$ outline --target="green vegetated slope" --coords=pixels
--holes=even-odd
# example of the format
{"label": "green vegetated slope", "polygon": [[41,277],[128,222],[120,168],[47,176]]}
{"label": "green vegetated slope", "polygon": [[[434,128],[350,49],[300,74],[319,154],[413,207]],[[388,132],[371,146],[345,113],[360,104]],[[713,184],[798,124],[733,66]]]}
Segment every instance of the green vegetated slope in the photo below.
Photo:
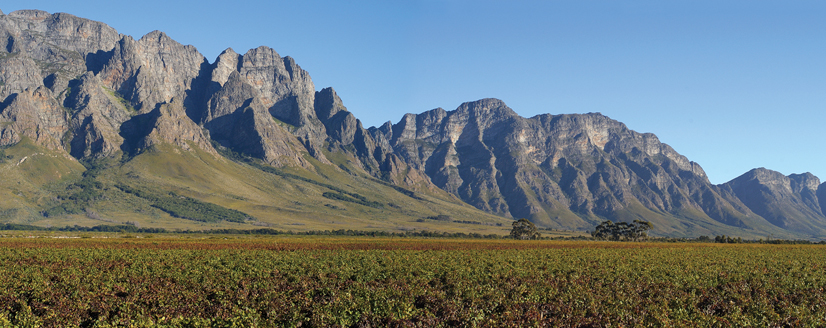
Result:
{"label": "green vegetated slope", "polygon": [[84,167],[74,159],[67,156],[63,153],[51,151],[35,144],[29,138],[23,138],[20,142],[12,146],[0,148],[0,219],[7,222],[32,223],[42,217],[40,211],[54,201],[55,194],[51,191],[62,185],[81,178]]}
{"label": "green vegetated slope", "polygon": [[[232,155],[217,157],[200,150],[186,151],[168,144],[155,146],[132,158],[104,158],[81,163],[66,156],[49,152],[27,141],[4,150],[9,156],[2,165],[4,176],[0,191],[10,197],[2,197],[2,221],[47,226],[118,224],[125,223],[143,227],[189,230],[225,228],[250,229],[265,227],[284,230],[336,230],[340,229],[396,231],[429,230],[453,232],[507,234],[511,220],[482,212],[439,190],[411,191],[359,173],[358,168],[323,164],[307,156],[315,170],[292,168],[278,169],[254,160]],[[449,220],[425,219],[440,216]],[[20,165],[15,165],[24,157],[28,158]]]}

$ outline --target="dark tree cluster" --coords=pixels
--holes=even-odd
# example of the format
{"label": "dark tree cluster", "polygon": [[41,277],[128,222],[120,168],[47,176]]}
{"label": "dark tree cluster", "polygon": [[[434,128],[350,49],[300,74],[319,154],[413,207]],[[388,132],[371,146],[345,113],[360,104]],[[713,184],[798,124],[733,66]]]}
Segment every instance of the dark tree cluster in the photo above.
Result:
{"label": "dark tree cluster", "polygon": [[233,209],[229,209],[215,204],[203,202],[189,197],[179,195],[172,192],[157,192],[146,189],[135,188],[124,184],[117,184],[116,187],[124,192],[146,200],[150,202],[152,206],[166,212],[174,217],[203,222],[214,222],[225,221],[243,223],[249,220],[255,220],[255,218],[244,213]]}
{"label": "dark tree cluster", "polygon": [[528,220],[523,218],[513,222],[512,225],[512,230],[510,234],[512,238],[521,240],[536,239],[540,239],[541,235],[537,230],[536,226]]}
{"label": "dark tree cluster", "polygon": [[620,241],[624,240],[629,241],[635,241],[644,240],[648,238],[647,232],[653,227],[649,221],[635,220],[632,223],[622,222],[615,223],[611,221],[605,221],[598,225],[591,234],[596,239],[605,240]]}
{"label": "dark tree cluster", "polygon": [[714,242],[718,243],[742,243],[742,238],[740,237],[732,237],[724,235],[720,236],[715,236]]}
{"label": "dark tree cluster", "polygon": [[448,222],[452,221],[451,217],[449,215],[439,214],[440,215],[426,217],[430,220],[443,221],[448,221]]}

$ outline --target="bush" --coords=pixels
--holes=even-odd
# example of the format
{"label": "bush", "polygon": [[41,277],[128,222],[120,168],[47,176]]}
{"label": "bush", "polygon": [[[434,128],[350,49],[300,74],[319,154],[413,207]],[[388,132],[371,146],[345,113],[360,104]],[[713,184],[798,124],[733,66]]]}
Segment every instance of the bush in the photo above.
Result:
{"label": "bush", "polygon": [[452,221],[451,217],[447,215],[441,214],[440,215],[432,216],[427,217],[427,219],[440,221],[444,221],[448,222]]}
{"label": "bush", "polygon": [[[351,193],[347,193],[347,195],[341,192],[325,192],[321,195],[325,198],[349,202],[379,209],[383,208],[385,206],[381,203],[372,201],[369,201],[364,197],[360,195]],[[349,197],[354,196],[356,197]]]}
{"label": "bush", "polygon": [[254,218],[242,212],[210,203],[202,202],[192,198],[178,195],[172,192],[166,194],[153,192],[146,190],[134,188],[121,184],[115,186],[123,191],[144,199],[150,202],[152,206],[166,212],[174,217],[204,222],[211,222],[226,221],[242,223]]}

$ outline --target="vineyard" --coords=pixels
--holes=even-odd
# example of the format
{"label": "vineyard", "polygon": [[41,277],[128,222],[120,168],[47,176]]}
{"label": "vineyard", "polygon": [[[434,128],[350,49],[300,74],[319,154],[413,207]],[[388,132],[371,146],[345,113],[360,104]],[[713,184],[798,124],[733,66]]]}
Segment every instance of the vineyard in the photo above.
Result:
{"label": "vineyard", "polygon": [[112,326],[221,327],[639,327],[820,327],[826,325],[826,269],[826,251],[819,245],[687,244],[615,242],[308,237],[236,238],[232,239],[158,238],[61,239],[39,238],[0,238],[0,327],[108,327]]}

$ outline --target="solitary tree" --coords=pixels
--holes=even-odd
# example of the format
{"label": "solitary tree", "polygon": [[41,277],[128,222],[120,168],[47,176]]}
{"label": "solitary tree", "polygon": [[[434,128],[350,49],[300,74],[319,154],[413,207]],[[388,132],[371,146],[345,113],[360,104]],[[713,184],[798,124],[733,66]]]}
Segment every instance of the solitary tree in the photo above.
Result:
{"label": "solitary tree", "polygon": [[537,239],[540,237],[540,233],[537,232],[537,228],[533,223],[526,219],[522,218],[512,223],[513,228],[510,234],[514,239],[526,240],[529,239]]}

